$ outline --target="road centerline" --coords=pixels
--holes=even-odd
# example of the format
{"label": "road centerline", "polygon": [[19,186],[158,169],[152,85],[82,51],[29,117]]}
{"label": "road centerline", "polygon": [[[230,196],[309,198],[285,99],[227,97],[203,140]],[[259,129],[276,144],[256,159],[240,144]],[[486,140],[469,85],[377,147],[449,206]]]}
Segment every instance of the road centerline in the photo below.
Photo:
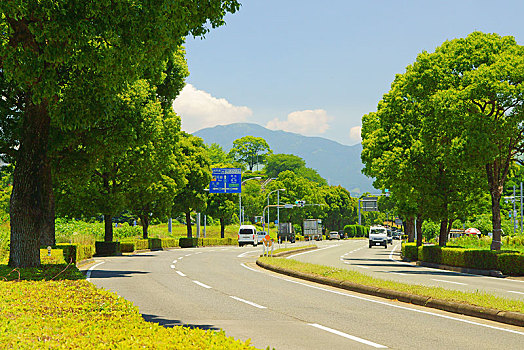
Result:
{"label": "road centerline", "polygon": [[261,309],[266,309],[267,307],[257,304],[253,302],[248,301],[235,296],[230,296],[230,298],[232,298],[236,300],[247,304],[255,307]]}
{"label": "road centerline", "polygon": [[186,277],[186,275],[180,271],[177,270],[176,273],[183,277]]}
{"label": "road centerline", "polygon": [[316,328],[338,335],[351,340],[365,344],[371,346],[375,348],[386,348],[388,347],[380,344],[379,344],[354,336],[348,334],[331,328],[327,327],[314,323],[310,323],[309,325]]}
{"label": "road centerline", "polygon": [[193,281],[194,283],[198,285],[207,289],[211,289],[212,287],[205,284],[201,282],[194,280]]}

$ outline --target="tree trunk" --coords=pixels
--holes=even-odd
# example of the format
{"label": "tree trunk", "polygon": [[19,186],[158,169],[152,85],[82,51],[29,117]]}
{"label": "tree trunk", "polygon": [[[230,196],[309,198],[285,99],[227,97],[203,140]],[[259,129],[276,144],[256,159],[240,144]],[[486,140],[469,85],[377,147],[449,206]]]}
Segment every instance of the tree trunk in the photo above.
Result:
{"label": "tree trunk", "polygon": [[441,219],[439,234],[439,246],[443,247],[447,244],[448,230],[448,221],[447,219],[443,219],[442,221]]}
{"label": "tree trunk", "polygon": [[408,236],[408,242],[414,242],[414,218],[412,217],[408,217],[405,224],[406,229],[406,233]]}
{"label": "tree trunk", "polygon": [[487,164],[486,168],[491,197],[493,236],[491,246],[491,250],[501,250],[501,240],[502,232],[501,225],[500,202],[503,190],[503,186],[507,171],[503,171],[502,173],[499,165],[496,161],[491,164]]}
{"label": "tree trunk", "polygon": [[40,237],[46,237],[46,243],[50,237],[49,222],[50,217],[54,217],[54,213],[47,213],[54,207],[50,205],[52,201],[50,197],[52,186],[50,172],[48,172],[49,162],[47,155],[50,121],[46,101],[34,106],[29,94],[26,103],[26,108],[23,118],[20,143],[16,158],[16,164],[13,176],[13,188],[10,200],[10,221],[11,225],[9,266],[16,267],[34,267],[40,265]]}
{"label": "tree trunk", "polygon": [[419,218],[416,223],[416,230],[417,234],[416,241],[416,246],[418,247],[422,245],[422,240],[423,236],[422,233],[422,224],[424,220],[421,218]]}
{"label": "tree trunk", "polygon": [[185,213],[186,219],[187,239],[188,238],[192,238],[192,233],[191,216],[189,211]]}
{"label": "tree trunk", "polygon": [[220,218],[221,232],[221,238],[225,238],[225,222],[223,218]]}
{"label": "tree trunk", "polygon": [[110,214],[104,214],[104,222],[105,230],[104,241],[107,242],[112,242],[113,240],[113,234],[112,215]]}
{"label": "tree trunk", "polygon": [[147,216],[148,215],[141,215],[140,218],[142,222],[143,235],[143,239],[148,239],[148,232],[149,220]]}
{"label": "tree trunk", "polygon": [[53,184],[52,177],[51,166],[48,160],[45,166],[44,165],[43,174],[45,176],[44,183],[44,187],[43,189],[44,195],[47,199],[44,205],[45,216],[44,217],[44,222],[42,223],[42,227],[40,239],[40,245],[45,247],[50,246],[54,246],[56,242],[55,239],[55,205],[53,191]]}

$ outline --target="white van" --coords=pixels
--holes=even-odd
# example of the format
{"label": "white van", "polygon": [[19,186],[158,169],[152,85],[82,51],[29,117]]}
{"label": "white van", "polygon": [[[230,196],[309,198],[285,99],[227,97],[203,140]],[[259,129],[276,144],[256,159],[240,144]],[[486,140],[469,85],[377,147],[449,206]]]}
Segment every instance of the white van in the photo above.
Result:
{"label": "white van", "polygon": [[257,246],[258,242],[257,235],[257,231],[255,226],[251,225],[241,225],[239,230],[238,237],[238,243],[240,247],[246,244],[252,244],[253,246]]}

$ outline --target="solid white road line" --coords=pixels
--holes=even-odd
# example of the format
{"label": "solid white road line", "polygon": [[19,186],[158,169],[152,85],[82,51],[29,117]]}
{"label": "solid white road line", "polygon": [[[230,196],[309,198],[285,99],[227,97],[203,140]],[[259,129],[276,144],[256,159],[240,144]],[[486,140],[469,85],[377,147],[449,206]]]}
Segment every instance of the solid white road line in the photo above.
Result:
{"label": "solid white road line", "polygon": [[104,261],[101,262],[94,265],[90,268],[89,269],[86,274],[86,280],[89,281],[90,281],[91,275],[94,268],[104,263]]}
{"label": "solid white road line", "polygon": [[293,258],[293,257],[309,253],[313,252],[317,252],[321,250],[327,249],[339,246],[341,244],[335,244],[337,245],[333,245],[326,247],[318,249],[315,249],[308,251],[288,256],[287,259]]}
{"label": "solid white road line", "polygon": [[465,283],[463,283],[451,281],[438,279],[431,279],[435,281],[448,283],[460,285],[468,285]]}
{"label": "solid white road line", "polygon": [[358,337],[347,334],[337,330],[333,329],[317,324],[311,323],[310,326],[329,332],[343,337],[358,342],[371,346],[375,348],[387,348],[386,346],[375,343]]}
{"label": "solid white road line", "polygon": [[320,287],[278,276],[279,275],[269,274],[264,271],[260,271],[252,269],[243,264],[240,265],[255,272],[264,274],[268,276],[310,288],[323,291],[330,293],[365,301],[399,309],[433,316],[478,326],[487,328],[516,334],[524,336],[524,332],[515,331],[515,330],[498,327],[455,317],[423,310],[416,309],[406,306],[399,305],[383,301],[370,299],[368,298],[350,294],[344,292]]}
{"label": "solid white road line", "polygon": [[186,277],[186,275],[180,271],[176,271],[176,273],[183,277]]}
{"label": "solid white road line", "polygon": [[266,309],[266,307],[264,306],[259,305],[255,303],[242,299],[235,296],[229,296],[232,298],[236,300],[247,304],[255,307],[261,309]]}
{"label": "solid white road line", "polygon": [[513,293],[520,294],[524,295],[524,292],[512,291],[508,291],[506,292]]}
{"label": "solid white road line", "polygon": [[244,257],[248,254],[255,252],[260,252],[260,250],[253,250],[251,251],[245,252],[237,256],[238,257]]}
{"label": "solid white road line", "polygon": [[198,285],[207,289],[210,289],[213,288],[205,284],[195,280],[193,280],[194,283]]}

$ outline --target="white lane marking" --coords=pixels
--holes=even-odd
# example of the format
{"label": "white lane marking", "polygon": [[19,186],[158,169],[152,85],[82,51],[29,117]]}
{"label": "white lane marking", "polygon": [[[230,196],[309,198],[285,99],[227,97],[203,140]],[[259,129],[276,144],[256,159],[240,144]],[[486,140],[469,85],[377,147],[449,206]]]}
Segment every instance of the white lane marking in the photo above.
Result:
{"label": "white lane marking", "polygon": [[178,260],[181,260],[185,257],[179,257]]}
{"label": "white lane marking", "polygon": [[395,261],[397,261],[392,258],[393,254],[396,250],[398,247],[398,245],[395,245],[391,251],[389,255],[389,259]]}
{"label": "white lane marking", "polygon": [[369,266],[355,265],[354,266],[366,269],[367,269],[371,268]]}
{"label": "white lane marking", "polygon": [[197,252],[194,254],[202,254],[204,252],[199,251],[201,252]]}
{"label": "white lane marking", "polygon": [[186,255],[184,256],[186,257],[191,256],[193,254],[188,254]]}
{"label": "white lane marking", "polygon": [[186,277],[186,275],[180,271],[176,271],[176,273],[183,277]]}
{"label": "white lane marking", "polygon": [[213,288],[205,284],[195,280],[193,280],[194,283],[198,285],[207,289],[210,289]]}
{"label": "white lane marking", "polygon": [[94,265],[90,268],[89,269],[86,274],[86,280],[89,281],[90,281],[91,275],[94,268],[104,263],[104,261],[103,261],[101,262],[100,262]]}
{"label": "white lane marking", "polygon": [[411,308],[410,307],[393,304],[383,301],[375,300],[364,297],[353,295],[338,291],[307,284],[302,282],[292,280],[272,274],[269,274],[264,271],[255,270],[250,268],[243,264],[240,265],[244,267],[255,272],[260,273],[282,280],[292,283],[304,286],[310,288],[327,292],[364,301],[409,311],[456,321],[492,329],[516,334],[524,336],[524,332],[521,332],[509,329],[493,326],[455,317],[442,314],[438,314],[433,312]]}
{"label": "white lane marking", "polygon": [[339,246],[339,244],[335,245],[334,245],[318,249],[314,249],[309,251],[303,252],[288,256],[287,259],[293,258],[293,257],[309,253],[313,252],[317,252],[321,250],[327,249]]}
{"label": "white lane marking", "polygon": [[310,323],[309,325],[316,328],[335,334],[343,337],[349,339],[371,346],[375,348],[387,348],[386,346],[369,341],[355,336],[350,335],[346,333],[317,324]]}
{"label": "white lane marking", "polygon": [[247,254],[255,252],[260,252],[260,250],[255,250],[251,251],[245,252],[237,256],[238,257],[245,257]]}
{"label": "white lane marking", "polygon": [[395,274],[397,275],[408,276],[409,274],[402,273],[391,271],[387,271],[387,273]]}
{"label": "white lane marking", "polygon": [[177,262],[177,260],[173,260],[173,262],[171,263],[176,264]]}
{"label": "white lane marking", "polygon": [[431,279],[434,281],[449,283],[453,284],[462,285],[468,285],[465,283],[463,283],[451,281],[438,279]]}
{"label": "white lane marking", "polygon": [[174,269],[176,268],[175,265],[170,265],[171,268]]}
{"label": "white lane marking", "polygon": [[242,299],[235,296],[229,296],[232,298],[236,300],[247,304],[255,307],[261,309],[266,309],[266,307],[264,306],[259,305],[255,303]]}
{"label": "white lane marking", "polygon": [[223,248],[220,250],[225,251],[229,250],[229,248]]}
{"label": "white lane marking", "polygon": [[513,293],[520,294],[524,295],[524,293],[523,292],[513,291],[508,291],[506,292]]}

